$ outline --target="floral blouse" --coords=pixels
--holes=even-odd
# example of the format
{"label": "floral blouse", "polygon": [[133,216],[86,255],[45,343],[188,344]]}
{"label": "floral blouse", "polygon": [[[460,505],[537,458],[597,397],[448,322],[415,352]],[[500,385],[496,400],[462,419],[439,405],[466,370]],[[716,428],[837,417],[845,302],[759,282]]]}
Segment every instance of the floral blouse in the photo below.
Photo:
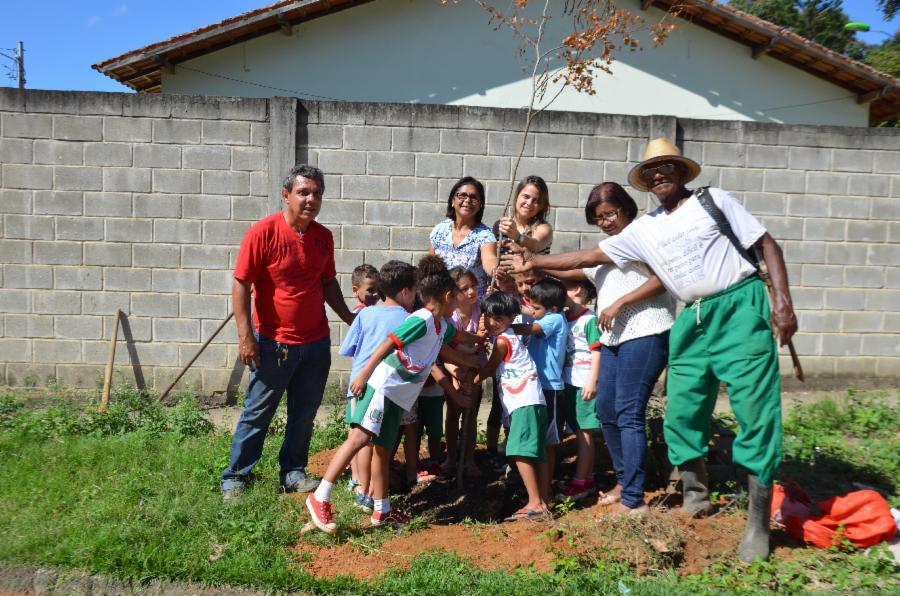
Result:
{"label": "floral blouse", "polygon": [[452,231],[452,221],[448,218],[436,225],[430,233],[430,241],[437,255],[443,259],[448,269],[459,266],[465,267],[473,272],[478,279],[478,290],[479,300],[483,297],[490,282],[490,278],[485,271],[481,259],[481,248],[484,244],[497,243],[496,237],[486,225],[480,224],[471,231],[458,246],[453,246]]}

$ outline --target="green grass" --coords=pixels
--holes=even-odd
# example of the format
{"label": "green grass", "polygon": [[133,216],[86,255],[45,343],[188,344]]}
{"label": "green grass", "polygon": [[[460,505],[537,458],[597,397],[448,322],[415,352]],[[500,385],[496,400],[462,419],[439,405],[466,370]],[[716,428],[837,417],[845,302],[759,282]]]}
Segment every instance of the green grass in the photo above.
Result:
{"label": "green grass", "polygon": [[900,505],[900,441],[897,436],[900,425],[900,408],[892,406],[887,392],[861,392],[852,390],[840,398],[827,397],[815,403],[796,407],[786,416],[784,434],[784,447],[785,461],[782,471],[784,476],[793,477],[812,488],[821,487],[828,495],[856,490],[854,482],[872,485],[889,495],[889,503],[895,507]]}
{"label": "green grass", "polygon": [[[166,578],[207,582],[211,584],[256,586],[277,591],[408,593],[561,594],[606,593],[656,594],[825,590],[867,592],[899,588],[896,578],[900,568],[883,557],[850,552],[803,549],[790,559],[746,567],[718,564],[701,575],[678,577],[671,569],[637,577],[627,563],[590,556],[559,555],[552,573],[480,571],[453,555],[423,552],[406,572],[391,572],[370,585],[350,578],[318,579],[303,572],[292,548],[307,517],[295,499],[278,493],[277,436],[270,436],[254,485],[239,504],[224,508],[218,488],[218,476],[227,463],[230,436],[211,430],[189,397],[173,408],[162,408],[132,390],[118,389],[110,413],[97,414],[94,403],[82,409],[63,404],[30,411],[14,392],[0,396],[0,562],[61,565],[135,579]],[[896,445],[897,414],[885,405],[885,395],[853,393],[844,398],[798,408],[786,421],[785,451],[792,465],[836,471],[856,470],[897,496],[898,479]],[[344,529],[334,538],[317,533],[301,538],[322,547],[350,540],[373,548],[390,535],[388,531],[364,531],[361,516],[350,507],[348,494],[340,485],[335,491]],[[336,417],[315,431],[312,451],[335,447],[345,435]]]}

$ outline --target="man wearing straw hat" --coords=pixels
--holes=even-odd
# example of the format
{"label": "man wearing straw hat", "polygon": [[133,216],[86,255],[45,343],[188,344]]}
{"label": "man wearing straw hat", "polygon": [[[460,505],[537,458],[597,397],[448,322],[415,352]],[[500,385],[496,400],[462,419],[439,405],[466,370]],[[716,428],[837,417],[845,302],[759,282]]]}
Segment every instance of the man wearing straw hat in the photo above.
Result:
{"label": "man wearing straw hat", "polygon": [[[545,269],[572,269],[612,263],[621,267],[632,261],[644,262],[659,276],[666,289],[687,305],[670,332],[665,434],[670,462],[680,470],[684,494],[684,510],[697,518],[712,512],[704,463],[710,436],[710,422],[720,381],[725,381],[740,431],[733,446],[734,462],[749,470],[750,503],[747,527],[739,551],[740,560],[751,562],[769,555],[769,521],[774,471],[780,463],[782,437],[780,383],[777,348],[773,336],[784,346],[797,329],[781,248],[758,221],[729,193],[718,188],[692,192],[684,186],[700,174],[700,165],[683,155],[669,139],[656,139],[649,142],[642,161],[629,172],[631,187],[654,193],[662,206],[633,222],[619,235],[602,240],[596,248],[557,255],[529,255],[526,250],[522,258],[504,257],[514,270]],[[760,249],[771,278],[773,299],[771,312],[765,287],[747,256],[755,248]],[[733,241],[721,231],[723,224],[731,229]]]}

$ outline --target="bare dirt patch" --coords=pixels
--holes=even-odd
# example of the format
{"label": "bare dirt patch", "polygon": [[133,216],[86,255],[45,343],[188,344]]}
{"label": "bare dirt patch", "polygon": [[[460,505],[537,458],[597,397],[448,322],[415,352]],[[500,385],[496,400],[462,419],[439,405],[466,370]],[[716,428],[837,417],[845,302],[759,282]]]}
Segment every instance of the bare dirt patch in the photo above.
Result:
{"label": "bare dirt patch", "polygon": [[[652,450],[648,459],[646,500],[652,512],[641,518],[607,516],[608,507],[595,505],[595,497],[576,505],[567,502],[551,520],[502,522],[525,502],[525,488],[490,469],[487,453],[479,444],[475,459],[484,475],[466,480],[464,490],[457,490],[455,478],[439,478],[403,489],[403,449],[399,450],[392,471],[392,495],[399,495],[398,504],[406,513],[420,520],[416,527],[391,536],[369,537],[365,514],[349,518],[354,527],[338,535],[340,544],[324,544],[320,538],[305,536],[294,546],[299,565],[317,577],[351,576],[360,579],[371,579],[389,570],[404,570],[417,555],[433,551],[450,552],[480,569],[509,571],[526,568],[549,572],[560,559],[574,559],[587,566],[599,561],[627,565],[637,576],[669,569],[681,575],[698,574],[719,562],[734,563],[745,524],[745,513],[731,501],[740,490],[742,475],[731,462],[734,433],[717,422],[707,463],[721,511],[708,519],[693,519],[681,512],[681,498],[669,484],[669,467],[663,449]],[[595,475],[599,490],[610,490],[616,481],[605,445],[598,440]],[[775,560],[796,558],[804,547],[779,530],[773,530],[771,543]],[[557,477],[568,478],[574,471],[575,440],[570,436],[561,447]],[[312,455],[308,469],[315,474],[323,474],[334,452],[328,451]],[[661,422],[655,418],[650,424],[651,436],[661,433]]]}
{"label": "bare dirt patch", "polygon": [[[605,516],[608,507],[594,505],[593,500],[545,522],[501,522],[523,503],[524,489],[487,469],[485,453],[479,449],[475,457],[482,465],[484,477],[467,480],[464,492],[456,491],[455,479],[439,479],[415,485],[398,500],[404,511],[414,517],[426,517],[430,522],[423,527],[387,538],[376,546],[364,536],[347,533],[342,544],[322,546],[321,542],[304,537],[294,547],[299,566],[319,578],[349,576],[359,579],[371,579],[389,570],[405,570],[415,556],[432,551],[452,552],[479,569],[509,571],[524,568],[550,572],[559,557],[574,557],[582,561],[626,562],[637,575],[668,569],[683,575],[699,573],[718,561],[733,561],[746,519],[742,512],[724,511],[708,519],[693,519],[680,513],[680,497],[669,493],[657,483],[645,495],[652,508],[650,515],[638,519]],[[774,557],[790,557],[798,545],[785,535],[773,531]],[[334,451],[328,451],[312,455],[309,468],[315,475],[324,472]],[[564,445],[561,475],[568,473],[572,463],[565,456],[570,446]],[[611,488],[615,478],[597,475],[601,490]],[[402,449],[395,464],[394,477],[402,477]]]}
{"label": "bare dirt patch", "polygon": [[386,541],[376,548],[348,542],[338,546],[323,548],[300,542],[295,547],[299,560],[309,560],[302,564],[305,571],[324,579],[346,574],[359,579],[373,578],[390,569],[405,570],[412,559],[423,553],[438,551],[453,552],[479,569],[512,571],[518,568],[533,566],[536,571],[551,571],[554,557],[552,548],[553,538],[546,533],[550,525],[533,522],[517,522],[513,523],[485,525],[433,525],[421,531],[399,535]]}
{"label": "bare dirt patch", "polygon": [[[430,552],[452,552],[478,569],[511,571],[524,568],[545,572],[553,569],[554,561],[560,557],[573,557],[587,561],[625,561],[638,576],[671,568],[681,575],[698,574],[717,562],[734,561],[736,548],[743,532],[745,520],[743,515],[726,515],[703,519],[692,519],[675,511],[654,510],[644,518],[603,517],[607,506],[594,506],[574,511],[548,522],[517,521],[493,524],[470,524],[430,525],[420,530],[395,536],[374,548],[351,538],[341,545],[322,547],[300,540],[294,548],[300,567],[319,578],[350,576],[359,579],[372,579],[389,570],[404,571],[416,556]],[[773,532],[774,558],[790,558],[799,546],[783,534]]]}

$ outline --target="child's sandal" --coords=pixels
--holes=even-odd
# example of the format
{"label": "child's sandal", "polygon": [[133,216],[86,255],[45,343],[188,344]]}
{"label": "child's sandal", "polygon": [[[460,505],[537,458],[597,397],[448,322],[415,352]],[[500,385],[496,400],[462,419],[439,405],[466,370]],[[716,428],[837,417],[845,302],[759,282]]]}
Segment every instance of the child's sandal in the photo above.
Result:
{"label": "child's sandal", "polygon": [[534,510],[524,507],[503,520],[506,521],[511,521],[526,520],[539,521],[545,519],[545,512],[538,510]]}
{"label": "child's sandal", "polygon": [[438,475],[426,469],[418,471],[416,483],[420,483],[427,482],[435,479]]}

